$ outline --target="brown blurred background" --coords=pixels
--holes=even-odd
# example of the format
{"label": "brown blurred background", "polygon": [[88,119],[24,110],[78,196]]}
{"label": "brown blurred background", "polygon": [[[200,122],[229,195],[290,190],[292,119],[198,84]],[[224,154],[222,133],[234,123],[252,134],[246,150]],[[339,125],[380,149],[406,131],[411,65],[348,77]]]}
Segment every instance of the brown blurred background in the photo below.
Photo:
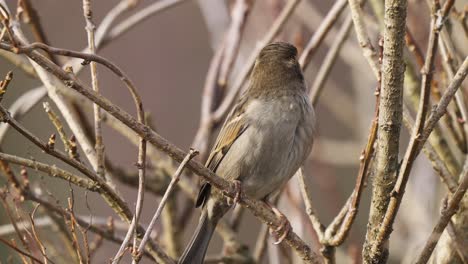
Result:
{"label": "brown blurred background", "polygon": [[[141,94],[146,111],[150,113],[150,120],[160,134],[182,149],[188,150],[194,138],[199,122],[202,91],[210,61],[224,30],[229,24],[229,7],[233,1],[210,0],[188,0],[170,9],[151,17],[97,52],[121,67],[135,83]],[[354,187],[361,151],[365,144],[374,111],[374,91],[376,82],[362,54],[352,29],[327,82],[316,109],[319,122],[318,135],[310,158],[305,165],[307,178],[320,219],[326,226],[340,209]],[[402,263],[421,247],[433,225],[439,209],[440,191],[439,181],[425,157],[421,155],[414,169],[391,240],[391,263]],[[37,9],[43,27],[52,46],[81,51],[87,45],[81,0],[31,0],[32,5]],[[237,73],[256,44],[265,34],[285,3],[280,0],[257,0],[247,22],[233,76]],[[306,43],[332,5],[333,1],[303,0],[277,39],[296,43]],[[338,250],[337,263],[352,263],[350,256],[360,253],[365,234],[370,200],[370,187],[364,193],[357,220],[345,245]],[[104,125],[104,141],[106,156],[114,162],[135,171],[137,149],[124,138]],[[128,92],[119,79],[103,67],[97,66],[102,94],[134,115],[135,110]],[[60,165],[11,129],[0,146],[4,152]],[[10,70],[16,75],[2,104],[9,106],[21,94],[41,84],[36,80],[31,78],[5,60],[0,57],[0,77]],[[33,110],[21,119],[21,123],[45,141],[54,130],[40,103]],[[116,217],[99,196],[89,193],[87,199],[91,212],[87,208],[84,202],[85,194],[78,190],[75,194],[77,202],[77,214],[105,217],[110,216]],[[412,0],[410,4],[408,24],[414,27],[417,38],[421,40],[423,51],[426,45],[427,27],[417,29],[417,25],[428,25],[427,6],[420,1]],[[311,227],[303,213],[287,205],[289,201],[284,195],[279,206],[291,220],[294,230],[307,241],[315,241],[311,236]],[[334,39],[345,15],[342,15],[313,60],[306,73],[307,83],[312,83],[323,58]],[[240,239],[253,248],[260,223],[247,211],[241,225]],[[38,173],[31,171],[30,176],[48,187],[56,198],[65,200],[69,195],[68,184],[42,176]],[[119,2],[115,0],[92,1],[93,19],[97,25],[108,10]],[[94,258],[92,263],[104,263],[115,254],[118,247],[106,241]],[[142,223],[147,225],[160,199],[148,193],[144,205]],[[120,183],[118,189],[132,207],[136,197],[136,190]],[[379,32],[374,17],[368,17],[369,30],[373,43],[377,43]],[[210,253],[219,253],[222,241],[216,236],[210,247]],[[300,194],[294,192],[296,182],[293,178],[290,188],[291,196],[300,198]],[[7,261],[7,250],[0,244],[1,261]],[[89,70],[85,69],[78,76],[89,83]],[[136,9],[143,8],[154,1],[142,0]],[[403,129],[402,150],[406,146],[407,130]],[[192,216],[192,231],[199,214],[198,209]],[[0,224],[8,223],[7,219],[1,214]],[[185,244],[191,233],[184,234]],[[16,1],[6,1],[13,7]],[[264,263],[275,263],[270,259]],[[158,226],[158,233],[164,228]]]}

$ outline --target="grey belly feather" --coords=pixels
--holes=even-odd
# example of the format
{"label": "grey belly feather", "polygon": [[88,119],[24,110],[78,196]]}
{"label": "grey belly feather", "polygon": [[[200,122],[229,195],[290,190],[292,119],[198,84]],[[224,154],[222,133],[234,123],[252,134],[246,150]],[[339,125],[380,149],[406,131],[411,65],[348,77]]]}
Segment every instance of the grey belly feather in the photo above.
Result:
{"label": "grey belly feather", "polygon": [[[313,135],[314,114],[312,109],[304,97],[300,104],[294,104],[291,97],[287,97],[276,103],[257,100],[250,104],[246,111],[251,111],[249,125],[245,132],[240,136],[232,146],[217,169],[217,174],[229,180],[238,180],[242,182],[242,191],[252,198],[261,199],[280,188],[290,179],[310,152]],[[298,137],[303,137],[307,139],[298,143]],[[301,130],[297,129],[300,124],[306,129]]]}

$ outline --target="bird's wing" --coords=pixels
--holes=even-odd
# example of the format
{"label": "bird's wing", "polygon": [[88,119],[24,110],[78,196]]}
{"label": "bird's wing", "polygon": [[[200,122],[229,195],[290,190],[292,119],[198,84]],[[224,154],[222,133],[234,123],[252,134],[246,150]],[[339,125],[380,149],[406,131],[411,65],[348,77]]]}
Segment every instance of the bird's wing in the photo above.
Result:
{"label": "bird's wing", "polygon": [[[244,113],[245,109],[245,101],[241,100],[234,108],[229,115],[221,129],[217,139],[209,156],[206,163],[207,168],[215,172],[232,145],[239,137],[248,127],[248,123]],[[206,182],[201,186],[196,203],[196,208],[204,204],[208,197],[211,191],[211,187],[209,183]]]}

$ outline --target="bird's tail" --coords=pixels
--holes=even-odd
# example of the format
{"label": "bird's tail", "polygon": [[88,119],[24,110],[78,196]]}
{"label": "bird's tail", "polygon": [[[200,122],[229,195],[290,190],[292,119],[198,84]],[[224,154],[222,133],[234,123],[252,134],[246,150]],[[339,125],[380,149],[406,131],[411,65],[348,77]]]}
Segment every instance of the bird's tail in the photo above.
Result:
{"label": "bird's tail", "polygon": [[204,210],[200,218],[198,226],[185,250],[179,260],[178,264],[202,264],[210,241],[216,227],[217,221],[213,219],[209,219],[208,215],[206,210]]}

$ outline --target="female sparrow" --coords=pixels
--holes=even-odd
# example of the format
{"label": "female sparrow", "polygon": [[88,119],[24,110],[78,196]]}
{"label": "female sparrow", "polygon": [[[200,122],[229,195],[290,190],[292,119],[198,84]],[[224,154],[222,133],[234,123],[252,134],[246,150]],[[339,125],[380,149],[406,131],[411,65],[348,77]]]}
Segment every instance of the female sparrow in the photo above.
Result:
{"label": "female sparrow", "polygon": [[[230,113],[221,129],[212,151],[205,165],[218,175],[228,180],[237,182],[244,193],[251,198],[260,199],[266,199],[273,193],[280,190],[299,168],[309,154],[312,146],[316,120],[313,109],[307,95],[303,75],[297,59],[297,50],[292,44],[278,42],[267,45],[263,48],[257,58],[251,75],[249,87],[241,97]],[[180,264],[201,264],[218,221],[232,206],[219,190],[211,190],[210,183],[205,183],[201,187],[196,206],[202,205],[203,209],[198,226],[190,242],[179,261]]]}

